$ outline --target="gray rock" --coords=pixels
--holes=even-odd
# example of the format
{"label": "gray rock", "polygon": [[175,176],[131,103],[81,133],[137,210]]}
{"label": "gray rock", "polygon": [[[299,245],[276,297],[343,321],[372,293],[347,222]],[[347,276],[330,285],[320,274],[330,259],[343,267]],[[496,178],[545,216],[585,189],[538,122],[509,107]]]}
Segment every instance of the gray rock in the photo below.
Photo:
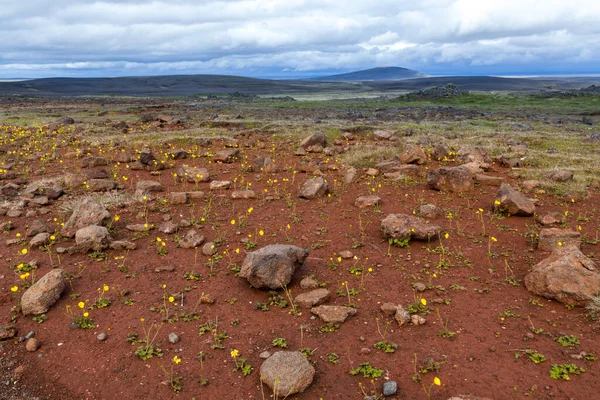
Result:
{"label": "gray rock", "polygon": [[16,328],[13,324],[9,324],[7,325],[0,325],[0,340],[3,340],[11,338],[15,336],[17,332]]}
{"label": "gray rock", "polygon": [[67,283],[63,269],[54,269],[49,272],[29,288],[25,292],[22,296],[21,301],[21,310],[24,315],[41,314],[47,312],[52,305],[59,299],[61,294],[65,288]]}
{"label": "gray rock", "polygon": [[105,191],[109,191],[114,189],[117,187],[117,183],[115,181],[108,179],[89,179],[87,182],[88,189],[95,192]]}
{"label": "gray rock", "polygon": [[97,340],[100,341],[105,341],[108,337],[109,336],[105,333],[101,333],[97,335]]}
{"label": "gray rock", "polygon": [[398,386],[396,381],[385,381],[383,385],[383,395],[387,397],[395,395],[397,392]]}
{"label": "gray rock", "polygon": [[419,211],[419,215],[424,218],[431,219],[436,219],[438,216],[438,209],[436,205],[432,204],[425,204],[420,206]]}
{"label": "gray rock", "polygon": [[521,193],[514,190],[510,185],[503,183],[500,187],[495,200],[493,208],[495,212],[504,212],[518,216],[531,216],[535,211],[535,206],[532,200],[529,199]]}
{"label": "gray rock", "polygon": [[399,155],[399,159],[401,163],[406,164],[414,164],[421,165],[427,163],[427,156],[423,150],[422,150],[421,146],[416,145],[414,146],[409,146]]}
{"label": "gray rock", "polygon": [[430,170],[427,177],[427,184],[431,189],[453,192],[463,192],[472,190],[474,187],[473,176],[470,170],[462,165],[458,167],[445,167]]}
{"label": "gray rock", "polygon": [[231,197],[233,199],[254,199],[256,198],[256,194],[254,191],[250,190],[236,190],[232,192]]}
{"label": "gray rock", "polygon": [[573,172],[564,170],[555,170],[545,175],[545,178],[552,181],[559,182],[566,182],[572,180],[574,175]]}
{"label": "gray rock", "polygon": [[567,304],[584,306],[590,298],[600,293],[600,274],[597,269],[596,263],[587,257],[575,246],[559,247],[547,258],[534,266],[532,271],[525,276],[525,286],[531,293]]}
{"label": "gray rock", "polygon": [[329,323],[342,323],[350,316],[354,315],[358,312],[355,308],[343,306],[325,305],[321,305],[310,309],[312,313],[320,317],[324,322]]}
{"label": "gray rock", "polygon": [[96,203],[90,199],[86,199],[76,207],[71,216],[63,226],[61,232],[62,236],[69,238],[74,237],[77,231],[82,228],[92,225],[106,226],[111,220],[111,215],[104,206]]}
{"label": "gray rock", "polygon": [[172,234],[177,232],[179,228],[179,225],[171,221],[165,221],[160,224],[159,228],[158,228],[160,232],[167,234]]}
{"label": "gray rock", "polygon": [[168,339],[169,343],[174,344],[175,344],[179,343],[180,339],[178,335],[176,333],[172,332],[170,334],[169,332]]}
{"label": "gray rock", "polygon": [[213,242],[206,242],[202,247],[202,254],[206,256],[211,256],[215,255],[218,251],[216,244]]}
{"label": "gray rock", "polygon": [[270,245],[248,254],[243,262],[239,276],[247,279],[253,287],[258,288],[280,289],[291,281],[294,272],[303,265],[309,254],[309,250],[295,246],[276,244]]}
{"label": "gray rock", "polygon": [[133,242],[126,240],[120,240],[118,241],[114,241],[110,243],[109,247],[113,250],[135,250],[137,245]]}
{"label": "gray rock", "polygon": [[401,214],[390,214],[382,221],[381,226],[385,237],[402,240],[406,239],[429,240],[439,235],[441,228],[437,225],[429,223],[422,219],[411,215]]}
{"label": "gray rock", "polygon": [[373,136],[375,139],[382,140],[391,140],[396,139],[397,135],[396,132],[391,131],[387,130],[378,130],[374,132],[373,131]]}
{"label": "gray rock", "polygon": [[189,200],[189,194],[186,192],[173,192],[169,193],[169,203],[174,204],[187,204]]}
{"label": "gray rock", "polygon": [[361,196],[357,198],[355,202],[355,206],[362,208],[377,206],[381,205],[381,197],[373,195],[369,196]]}
{"label": "gray rock", "polygon": [[396,310],[396,312],[394,316],[394,319],[398,322],[399,326],[402,326],[409,323],[411,321],[411,317],[409,313],[402,306],[398,306]]}
{"label": "gray rock", "polygon": [[328,189],[328,185],[326,181],[321,177],[311,179],[307,180],[302,186],[298,195],[298,197],[306,199],[314,199],[318,197],[324,196]]}
{"label": "gray rock", "polygon": [[388,302],[385,302],[380,308],[380,310],[386,315],[390,316],[395,315],[398,307],[396,304]]}
{"label": "gray rock", "polygon": [[307,360],[302,353],[295,351],[293,352],[281,351],[275,353],[263,362],[260,369],[260,380],[272,389],[275,395],[282,398],[297,393],[302,393],[312,383],[315,372],[314,368]]}
{"label": "gray rock", "polygon": [[216,152],[213,158],[213,161],[217,162],[226,163],[232,163],[241,160],[241,154],[239,150],[237,149],[225,149],[227,150],[223,150]]}
{"label": "gray rock", "polygon": [[300,283],[300,287],[303,289],[314,289],[319,287],[318,282],[313,279],[309,277],[305,277],[307,278],[302,279]]}
{"label": "gray rock", "polygon": [[259,354],[259,358],[264,359],[268,359],[272,354],[268,351],[264,351]]}
{"label": "gray rock", "polygon": [[161,182],[150,180],[137,181],[135,195],[139,197],[139,196],[144,195],[149,193],[164,192],[164,186]]}
{"label": "gray rock", "polygon": [[28,237],[34,237],[41,233],[48,233],[52,232],[48,225],[45,223],[39,220],[34,220],[31,224],[26,235]]}

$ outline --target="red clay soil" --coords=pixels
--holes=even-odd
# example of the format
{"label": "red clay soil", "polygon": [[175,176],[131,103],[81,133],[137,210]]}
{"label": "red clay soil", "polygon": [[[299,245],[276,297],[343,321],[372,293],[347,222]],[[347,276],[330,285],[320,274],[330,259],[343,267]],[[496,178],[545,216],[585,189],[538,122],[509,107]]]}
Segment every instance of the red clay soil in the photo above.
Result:
{"label": "red clay soil", "polygon": [[[215,164],[209,156],[224,148],[221,140],[209,147],[183,146],[199,157],[173,161],[174,167],[184,164],[207,167],[215,180],[235,180],[237,188],[251,187],[258,195],[255,200],[231,200],[231,190],[209,191],[209,183],[175,183],[173,167],[154,175],[146,171],[131,171],[126,164],[106,166],[131,195],[138,180],[160,180],[166,187],[156,200],[137,202],[110,211],[121,218],[111,227],[114,239],[131,239],[136,235],[124,228],[132,222],[159,225],[168,214],[175,223],[185,219],[197,221],[197,231],[217,244],[219,257],[207,257],[198,250],[178,248],[175,236],[153,230],[147,236],[137,234],[137,251],[106,251],[106,259],[97,261],[87,255],[53,255],[54,267],[61,267],[74,279],[42,324],[11,311],[19,298],[9,290],[21,280],[9,267],[23,262],[38,261],[37,278],[52,270],[48,254],[34,247],[22,256],[22,245],[6,246],[5,241],[25,232],[33,219],[39,218],[59,228],[64,198],[47,207],[49,214],[32,218],[10,218],[14,226],[0,246],[4,268],[0,281],[0,307],[3,325],[16,316],[17,337],[1,343],[4,378],[16,380],[16,384],[0,382],[0,399],[27,392],[44,399],[255,399],[272,398],[271,390],[259,383],[260,352],[279,350],[272,345],[274,338],[286,338],[288,350],[311,348],[316,374],[313,383],[305,392],[288,398],[317,399],[361,399],[367,394],[381,393],[384,380],[397,380],[399,389],[393,399],[425,399],[428,390],[432,399],[445,399],[459,394],[493,398],[595,399],[600,388],[598,362],[588,355],[600,355],[599,323],[589,319],[584,308],[569,309],[559,303],[529,294],[522,281],[532,266],[549,255],[535,249],[535,236],[540,230],[533,217],[500,217],[491,212],[497,188],[482,185],[463,195],[427,190],[424,178],[398,183],[361,172],[351,185],[342,184],[342,167],[334,158],[314,153],[306,157],[322,162],[332,195],[312,201],[297,198],[298,188],[311,174],[299,172],[301,158],[291,154],[295,143],[274,139],[262,134],[237,138],[247,163],[262,155],[273,157],[282,172],[271,174],[243,172],[240,164]],[[311,274],[333,292],[329,304],[354,303],[359,312],[332,332],[322,332],[323,323],[305,309],[300,316],[290,315],[290,307],[269,306],[269,311],[257,310],[255,304],[268,302],[269,292],[251,288],[245,279],[237,277],[231,267],[240,266],[247,252],[275,243],[289,243],[311,249],[309,257],[288,286],[294,296],[307,291],[299,287],[300,279]],[[410,248],[390,247],[380,231],[380,222],[388,213],[412,213],[425,203],[436,204],[442,213],[435,221],[449,236],[427,242],[410,241]],[[589,239],[597,238],[599,193],[593,189],[586,198],[561,198],[542,193],[526,193],[537,200],[537,216],[556,211],[567,215],[563,226],[580,231]],[[428,321],[423,326],[401,326],[379,310],[386,301],[407,307],[423,298],[428,302],[422,313]],[[89,310],[95,329],[72,329],[67,305],[79,315],[78,301],[92,305],[106,284],[111,306]],[[155,342],[165,355],[144,361],[134,354],[137,346],[126,339],[156,325],[161,326]],[[173,205],[161,202],[170,191],[204,190],[212,200],[194,200],[188,205]],[[52,163],[42,175],[28,177],[30,181],[80,170],[80,160],[63,158],[63,164]],[[548,375],[552,364],[574,364],[586,371],[567,380],[555,380]],[[212,349],[214,334],[199,334],[199,326],[210,321],[218,323],[217,333],[227,333],[220,349]],[[373,380],[348,373],[364,361],[384,371],[382,376]],[[360,210],[353,204],[359,195],[376,194],[382,198],[381,207]],[[235,370],[230,350],[237,349],[254,370],[248,377]],[[516,187],[520,182],[513,171],[495,165],[489,175],[498,176]],[[31,354],[17,338],[33,331],[42,346]],[[399,345],[391,355],[372,347],[382,339]],[[566,348],[554,340],[563,335],[575,335],[581,343]],[[182,392],[172,391],[165,372],[181,378]],[[583,253],[597,259],[598,247],[589,241],[582,245]],[[544,355],[547,361],[536,364],[530,360],[527,350]],[[167,243],[167,256],[157,254],[157,236]],[[358,258],[338,261],[339,252],[349,249]],[[92,153],[110,158],[115,150],[92,148]],[[200,280],[185,280],[187,270],[201,273]],[[71,246],[72,241],[59,238],[53,248]],[[417,293],[411,285],[422,281],[429,289]],[[202,294],[214,297],[215,304],[200,303]],[[172,322],[159,325],[168,315],[159,311],[165,304]],[[182,339],[175,345],[167,340],[172,331]],[[154,146],[157,157],[170,147]],[[347,144],[354,147],[372,139],[361,139]],[[440,337],[444,330],[456,333],[453,338]],[[172,272],[154,272],[164,266],[174,267]],[[337,364],[327,362],[332,353],[337,354]],[[101,332],[109,336],[104,342],[96,338]],[[244,238],[257,245],[247,250]],[[350,273],[355,266],[363,269],[361,274]],[[357,294],[348,296],[344,283]],[[68,196],[86,191],[69,189]],[[441,380],[441,386],[432,385],[435,376]],[[482,207],[484,225],[476,212]],[[431,160],[428,169],[440,165]],[[148,210],[147,221],[139,215]],[[40,161],[32,161],[33,172]]]}

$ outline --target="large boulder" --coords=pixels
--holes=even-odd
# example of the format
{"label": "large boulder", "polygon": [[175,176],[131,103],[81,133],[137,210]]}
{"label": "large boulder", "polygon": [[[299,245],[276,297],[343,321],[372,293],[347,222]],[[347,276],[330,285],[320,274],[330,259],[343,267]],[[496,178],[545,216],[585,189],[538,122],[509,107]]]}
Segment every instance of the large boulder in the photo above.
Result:
{"label": "large boulder", "polygon": [[596,263],[587,257],[576,246],[569,246],[559,248],[547,258],[534,266],[532,272],[525,276],[525,286],[531,293],[571,305],[585,305],[591,297],[600,295],[600,274],[597,269]]}
{"label": "large boulder", "polygon": [[260,369],[260,380],[272,389],[276,398],[283,398],[296,393],[301,393],[312,383],[315,372],[314,368],[302,353],[295,351],[281,351],[275,353],[270,357],[265,360]]}
{"label": "large boulder", "polygon": [[456,167],[442,167],[438,169],[433,169],[428,172],[427,181],[427,186],[433,189],[454,192],[463,192],[472,190],[474,186],[472,173],[468,168],[461,166]]}
{"label": "large boulder", "polygon": [[328,185],[326,181],[321,177],[311,179],[307,180],[302,186],[298,195],[300,198],[309,199],[314,199],[322,196],[326,193],[328,189]]}
{"label": "large boulder", "polygon": [[21,299],[21,310],[23,315],[40,314],[47,312],[49,309],[60,297],[67,284],[63,269],[53,269],[26,290]]}
{"label": "large boulder", "polygon": [[495,212],[505,212],[512,215],[523,216],[531,216],[535,211],[535,206],[532,200],[521,193],[514,190],[510,185],[503,183],[499,188],[493,208]]}
{"label": "large boulder", "polygon": [[253,287],[257,288],[280,289],[291,281],[293,274],[297,268],[301,267],[309,254],[309,250],[300,247],[288,245],[275,244],[270,245],[248,254],[243,262],[239,276],[247,279]]}
{"label": "large boulder", "polygon": [[429,240],[438,236],[441,230],[440,226],[429,223],[425,220],[415,216],[404,214],[389,214],[382,222],[381,227],[386,238],[398,239],[399,240],[411,239],[422,240]]}
{"label": "large boulder", "polygon": [[86,199],[76,207],[71,216],[67,221],[62,228],[61,233],[62,236],[70,238],[74,237],[77,231],[82,228],[92,225],[106,226],[111,220],[111,214],[107,211],[105,207],[88,198]]}

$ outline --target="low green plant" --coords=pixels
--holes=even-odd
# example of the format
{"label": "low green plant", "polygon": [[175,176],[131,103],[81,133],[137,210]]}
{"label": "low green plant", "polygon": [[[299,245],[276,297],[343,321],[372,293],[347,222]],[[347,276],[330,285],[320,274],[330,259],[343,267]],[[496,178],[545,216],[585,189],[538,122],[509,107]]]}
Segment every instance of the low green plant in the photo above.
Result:
{"label": "low green plant", "polygon": [[398,348],[398,344],[390,342],[382,341],[381,341],[374,344],[374,348],[382,351],[385,353],[394,353],[397,348]]}
{"label": "low green plant", "polygon": [[563,335],[559,337],[554,339],[557,343],[561,344],[564,347],[572,347],[580,344],[580,341],[578,337],[574,335]]}
{"label": "low green plant", "polygon": [[331,353],[327,353],[328,362],[332,364],[338,364],[339,362],[339,355],[333,352],[329,352]]}
{"label": "low green plant", "polygon": [[578,375],[585,372],[585,369],[577,366],[574,364],[552,364],[551,368],[549,372],[550,377],[557,380],[570,380],[570,374]]}
{"label": "low green plant", "polygon": [[286,348],[288,347],[287,342],[285,338],[277,338],[272,341],[272,345],[275,347]]}
{"label": "low green plant", "polygon": [[350,371],[350,374],[354,376],[360,374],[362,374],[366,378],[377,378],[382,376],[384,370],[376,368],[372,366],[368,362],[360,363],[358,367]]}

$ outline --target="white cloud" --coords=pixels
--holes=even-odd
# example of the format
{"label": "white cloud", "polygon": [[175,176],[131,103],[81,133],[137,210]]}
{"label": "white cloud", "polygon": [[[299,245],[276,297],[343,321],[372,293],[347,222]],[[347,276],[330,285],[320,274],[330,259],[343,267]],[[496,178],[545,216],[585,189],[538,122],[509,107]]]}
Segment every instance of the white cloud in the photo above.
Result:
{"label": "white cloud", "polygon": [[545,70],[554,65],[576,71],[592,68],[600,62],[600,2],[589,0],[566,1],[562,0],[437,0],[381,0],[371,4],[358,0],[206,0],[55,0],[51,3],[44,0],[0,0],[0,76],[101,75],[168,73],[172,72],[260,74],[264,72],[289,71],[349,70],[384,65],[397,65],[434,73],[472,71],[479,67],[500,72],[517,66],[528,71]]}

